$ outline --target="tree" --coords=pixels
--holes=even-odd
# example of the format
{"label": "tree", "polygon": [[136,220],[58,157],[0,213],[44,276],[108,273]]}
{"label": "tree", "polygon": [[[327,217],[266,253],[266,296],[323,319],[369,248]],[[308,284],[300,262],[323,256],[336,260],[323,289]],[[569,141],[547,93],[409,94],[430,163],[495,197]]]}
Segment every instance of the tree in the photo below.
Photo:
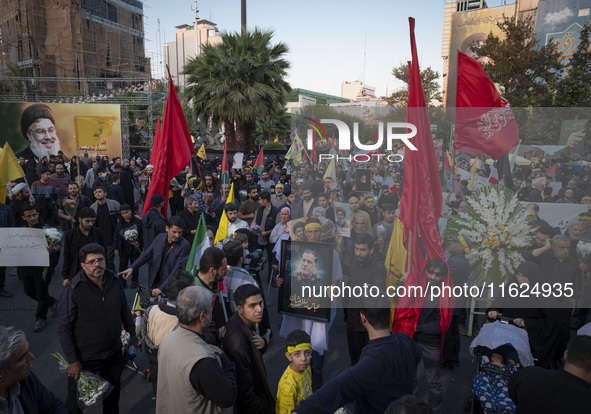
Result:
{"label": "tree", "polygon": [[284,79],[290,63],[283,58],[289,48],[283,43],[271,45],[273,33],[256,30],[252,32],[227,34],[222,34],[222,43],[215,45],[204,45],[199,56],[189,61],[184,73],[188,75],[188,87],[185,92],[188,99],[192,100],[195,113],[203,119],[223,124],[229,149],[244,150],[255,147],[257,118],[271,117],[286,103],[286,94],[292,89]]}
{"label": "tree", "polygon": [[[425,69],[420,71],[420,75],[425,97],[425,100],[428,106],[438,106],[437,103],[441,104],[443,100],[441,92],[441,87],[438,82],[440,76],[438,72],[433,70],[430,66]],[[400,80],[405,84],[403,88],[395,92],[389,97],[387,99],[388,104],[393,106],[406,107],[408,103],[409,94],[408,87],[409,78],[408,73],[408,64],[401,63],[398,67],[393,68],[392,72],[393,76]]]}
{"label": "tree", "polygon": [[514,107],[541,106],[552,106],[554,96],[557,90],[561,71],[563,66],[555,46],[551,44],[540,47],[539,42],[535,37],[534,24],[532,17],[517,20],[513,16],[496,23],[504,35],[504,39],[490,33],[484,43],[475,42],[470,49],[481,63],[492,81],[501,85],[504,90],[502,94],[510,103]]}
{"label": "tree", "polygon": [[257,135],[264,141],[272,141],[278,136],[281,140],[288,135],[291,129],[291,119],[290,114],[288,114],[285,108],[282,108],[271,116],[259,118],[256,125],[257,129]]}
{"label": "tree", "polygon": [[555,103],[556,106],[570,107],[591,107],[591,48],[590,44],[591,28],[591,24],[587,23],[580,32],[580,42],[569,63],[571,65],[567,68],[567,72],[560,83],[560,87],[556,94]]}

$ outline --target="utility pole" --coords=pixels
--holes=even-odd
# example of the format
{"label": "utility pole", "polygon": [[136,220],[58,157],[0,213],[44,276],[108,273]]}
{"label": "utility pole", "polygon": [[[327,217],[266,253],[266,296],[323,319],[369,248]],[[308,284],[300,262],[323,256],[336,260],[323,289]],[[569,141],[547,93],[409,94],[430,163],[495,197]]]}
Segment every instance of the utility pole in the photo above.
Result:
{"label": "utility pole", "polygon": [[197,0],[195,0],[195,4],[194,8],[195,14],[195,22],[194,26],[196,37],[196,51],[195,49],[196,56],[199,56],[200,52],[199,36],[198,25],[198,21],[199,19],[198,14],[199,10],[197,4]]}
{"label": "utility pole", "polygon": [[246,13],[246,0],[241,0],[241,33],[242,35],[246,34],[247,30]]}

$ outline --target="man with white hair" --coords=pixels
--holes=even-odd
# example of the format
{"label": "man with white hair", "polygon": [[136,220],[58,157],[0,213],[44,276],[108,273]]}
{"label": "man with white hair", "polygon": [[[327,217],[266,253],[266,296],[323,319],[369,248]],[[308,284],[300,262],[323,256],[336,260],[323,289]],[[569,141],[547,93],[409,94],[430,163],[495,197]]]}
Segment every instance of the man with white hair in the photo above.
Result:
{"label": "man with white hair", "polygon": [[44,413],[67,414],[67,410],[61,400],[42,384],[35,374],[31,370],[34,356],[30,351],[29,344],[23,331],[12,327],[0,326],[0,412],[29,414],[30,413]]}
{"label": "man with white hair", "polygon": [[159,369],[156,413],[233,413],[233,407],[237,393],[237,384],[234,364],[218,347],[207,344],[202,334],[212,320],[212,305],[213,293],[201,286],[191,286],[184,289],[179,293],[176,304],[176,314],[179,323],[177,328],[164,338],[159,347],[158,356]]}
{"label": "man with white hair", "polygon": [[273,229],[271,233],[269,238],[271,243],[274,244],[278,241],[282,234],[290,234],[289,226],[289,222],[291,217],[291,212],[289,207],[283,207],[280,211],[280,218],[281,222],[277,224]]}

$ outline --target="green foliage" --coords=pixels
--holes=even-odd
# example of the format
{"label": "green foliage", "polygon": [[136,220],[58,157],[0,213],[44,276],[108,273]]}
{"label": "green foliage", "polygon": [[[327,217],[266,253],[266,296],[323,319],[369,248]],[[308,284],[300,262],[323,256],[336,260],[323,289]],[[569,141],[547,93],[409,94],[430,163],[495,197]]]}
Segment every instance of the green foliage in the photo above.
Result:
{"label": "green foliage", "polygon": [[591,48],[590,44],[591,24],[587,22],[581,31],[580,36],[580,42],[571,59],[566,75],[560,83],[560,87],[555,98],[555,106],[574,107],[591,107]]}
{"label": "green foliage", "polygon": [[[432,69],[430,66],[425,69],[420,71],[420,75],[427,106],[434,106],[441,105],[443,100],[441,92],[441,87],[438,82],[440,74]],[[393,68],[392,73],[394,76],[405,84],[403,88],[395,92],[389,97],[387,99],[389,105],[400,107],[407,107],[409,96],[408,86],[409,82],[408,64],[401,63],[398,67]]]}
{"label": "green foliage", "polygon": [[285,108],[282,108],[271,116],[267,116],[258,119],[256,125],[257,137],[260,137],[264,141],[271,141],[278,137],[281,139],[287,136],[291,129],[291,119],[290,114],[288,114]]}
{"label": "green foliage", "polygon": [[204,45],[201,54],[188,62],[184,72],[188,77],[188,87],[185,93],[192,102],[194,111],[203,120],[212,119],[214,123],[224,124],[229,149],[245,150],[254,147],[256,132],[256,120],[271,117],[286,104],[286,94],[292,89],[284,79],[290,63],[283,58],[289,49],[284,43],[270,44],[274,33],[256,30],[242,34],[222,34],[222,43],[215,45]]}
{"label": "green foliage", "polygon": [[543,106],[553,106],[553,98],[559,87],[560,75],[563,66],[554,45],[539,46],[539,42],[535,37],[534,23],[531,17],[526,18],[516,21],[515,16],[496,23],[504,35],[504,40],[490,33],[484,43],[476,42],[471,46],[471,50],[481,62],[486,62],[483,66],[492,81],[501,85],[504,90],[502,94],[510,103],[512,107]]}
{"label": "green foliage", "polygon": [[264,145],[263,150],[285,150],[287,149],[284,145],[279,142],[268,142],[268,143]]}

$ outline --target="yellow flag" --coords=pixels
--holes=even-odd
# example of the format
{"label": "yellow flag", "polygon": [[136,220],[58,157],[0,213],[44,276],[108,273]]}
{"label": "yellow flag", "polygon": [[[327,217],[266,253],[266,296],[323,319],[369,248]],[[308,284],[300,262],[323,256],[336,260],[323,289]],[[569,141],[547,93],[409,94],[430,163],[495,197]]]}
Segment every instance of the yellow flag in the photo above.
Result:
{"label": "yellow flag", "polygon": [[472,176],[470,181],[467,187],[469,189],[471,189],[473,186],[474,181],[477,169],[478,162],[478,158],[474,158],[473,165],[471,170],[471,174]]}
{"label": "yellow flag", "polygon": [[[220,220],[220,223],[214,239],[214,246],[220,241],[226,238],[228,229],[228,220],[227,216],[224,212]],[[234,203],[234,184],[233,182],[230,189],[230,193],[227,198],[226,203]]]}
{"label": "yellow flag", "polygon": [[276,135],[276,137],[274,141],[275,142],[279,142],[278,137],[278,135]]}
{"label": "yellow flag", "polygon": [[85,116],[81,116],[75,115],[76,137],[76,144],[77,148],[80,148],[89,146],[106,145],[106,140],[111,136],[113,132],[112,130],[117,120],[116,116],[103,116],[99,115]]}
{"label": "yellow flag", "polygon": [[206,159],[207,158],[204,145],[203,143],[202,145],[198,151],[197,154],[198,157],[202,159]]}
{"label": "yellow flag", "polygon": [[0,203],[4,203],[6,199],[6,186],[10,181],[26,176],[9,144],[5,142],[4,149],[0,148]]}

